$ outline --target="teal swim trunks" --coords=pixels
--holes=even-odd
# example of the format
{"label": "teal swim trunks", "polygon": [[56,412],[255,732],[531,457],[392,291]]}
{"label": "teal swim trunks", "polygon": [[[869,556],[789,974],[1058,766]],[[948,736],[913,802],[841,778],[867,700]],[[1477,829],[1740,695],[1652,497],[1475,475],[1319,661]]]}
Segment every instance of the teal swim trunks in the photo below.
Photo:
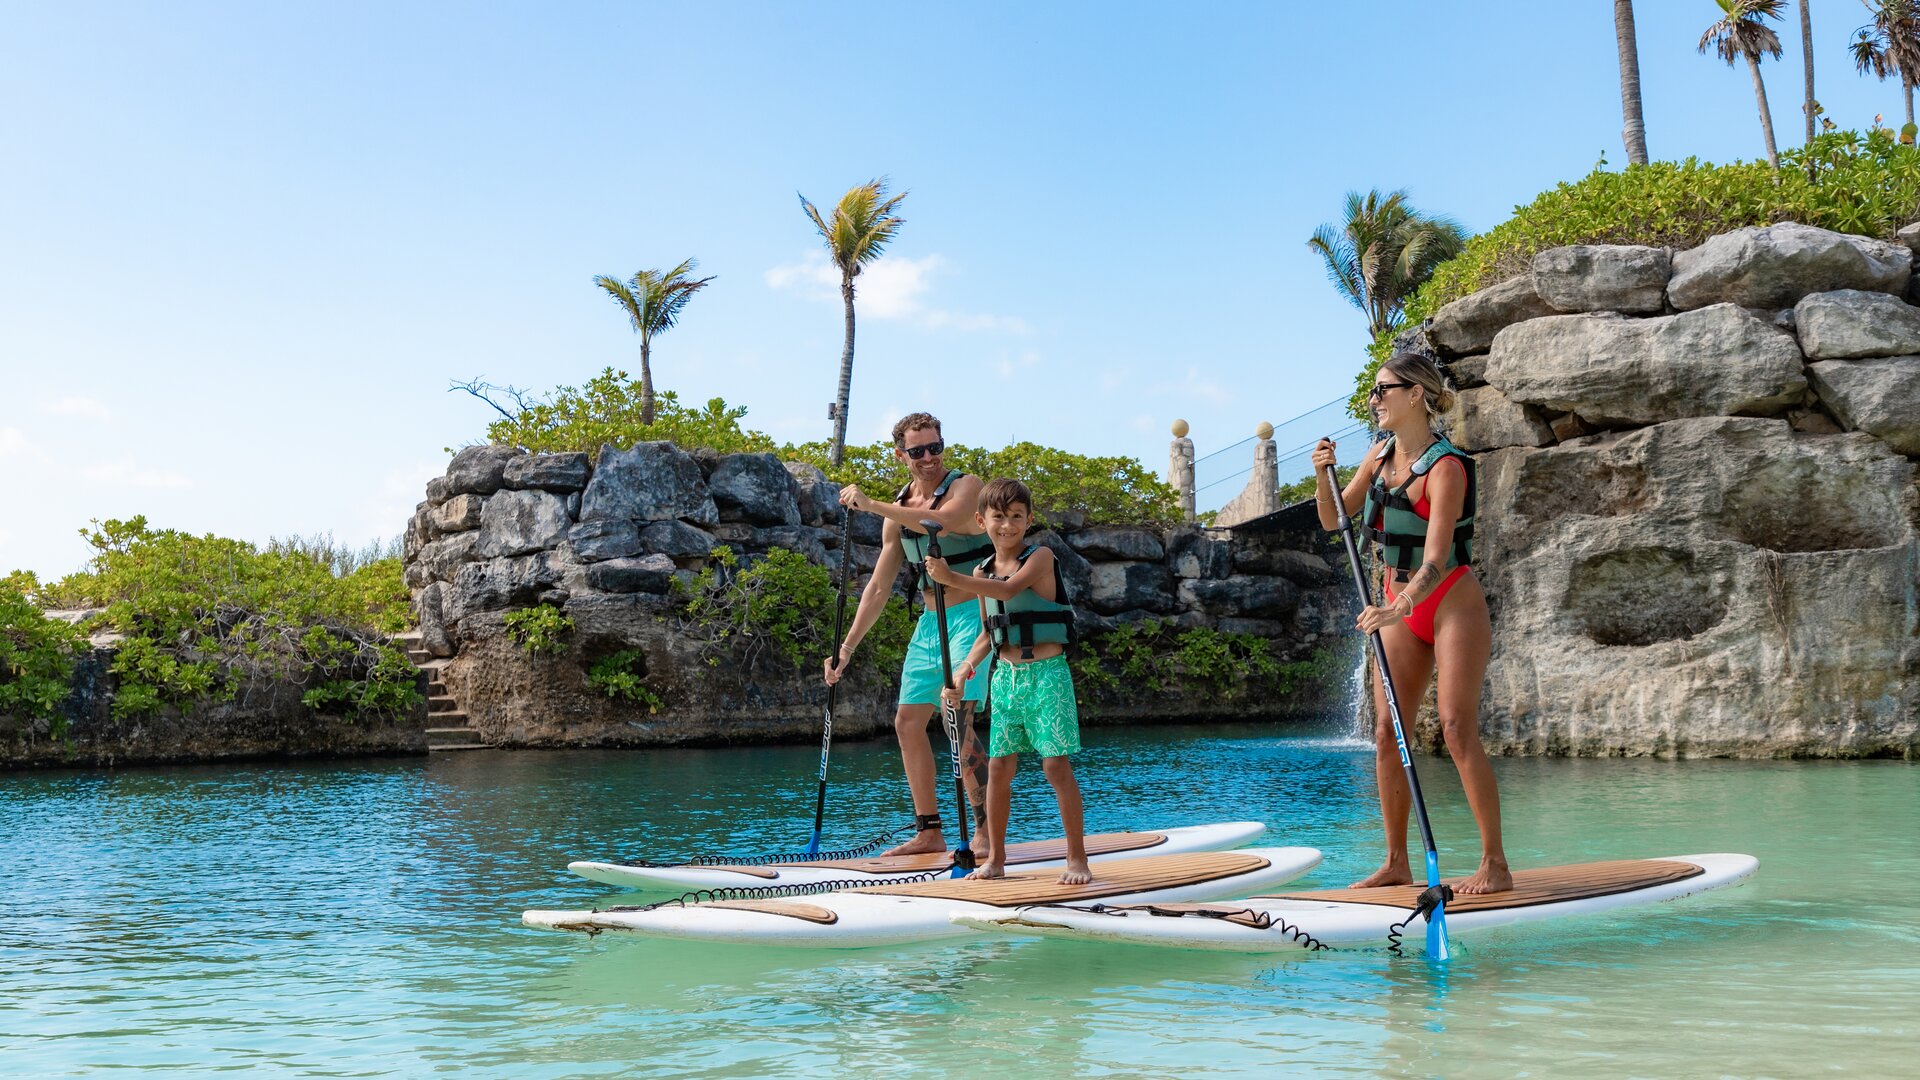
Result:
{"label": "teal swim trunks", "polygon": [[1080,750],[1076,700],[1069,664],[1065,654],[1041,660],[1017,663],[1002,659],[994,664],[991,680],[991,725],[988,754],[991,758],[1031,751],[1043,757],[1061,757]]}
{"label": "teal swim trunks", "polygon": [[[920,616],[909,644],[902,670],[898,704],[939,704],[943,675],[939,646],[939,627],[934,609],[926,608]],[[957,678],[963,668],[965,660],[981,631],[979,605],[971,597],[955,599],[950,592],[946,619],[950,662]],[[964,687],[963,700],[975,702],[982,700],[986,686],[987,674],[984,665]]]}

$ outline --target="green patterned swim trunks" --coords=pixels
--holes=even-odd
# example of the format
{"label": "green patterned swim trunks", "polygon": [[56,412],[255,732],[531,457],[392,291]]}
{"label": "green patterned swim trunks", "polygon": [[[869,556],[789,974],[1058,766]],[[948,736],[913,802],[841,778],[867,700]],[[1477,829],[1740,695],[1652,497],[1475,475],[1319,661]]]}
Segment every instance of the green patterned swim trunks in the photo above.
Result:
{"label": "green patterned swim trunks", "polygon": [[991,723],[988,754],[991,758],[1032,751],[1043,757],[1063,756],[1080,751],[1076,698],[1069,665],[1065,654],[1041,660],[1017,663],[1001,659],[994,663],[989,692]]}

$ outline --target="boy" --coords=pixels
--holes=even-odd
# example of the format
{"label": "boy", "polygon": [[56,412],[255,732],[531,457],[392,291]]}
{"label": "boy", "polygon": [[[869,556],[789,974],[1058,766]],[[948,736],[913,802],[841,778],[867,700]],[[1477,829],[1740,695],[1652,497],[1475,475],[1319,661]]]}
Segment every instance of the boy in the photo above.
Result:
{"label": "boy", "polygon": [[[1080,750],[1075,695],[1064,647],[1072,641],[1073,611],[1052,550],[1026,540],[1032,517],[1032,498],[1026,486],[1015,479],[996,479],[983,486],[976,516],[993,544],[993,556],[979,564],[972,577],[962,576],[941,559],[926,560],[928,575],[946,587],[980,596],[982,629],[956,679],[963,684],[972,680],[981,661],[994,652],[986,700],[990,715],[987,803],[990,852],[971,878],[1004,877],[1010,788],[1022,750],[1039,753],[1045,775],[1055,791],[1067,843],[1067,865],[1059,883],[1075,885],[1092,881],[1085,848],[1082,799],[1068,755]],[[957,702],[963,691],[949,687],[942,693]]]}

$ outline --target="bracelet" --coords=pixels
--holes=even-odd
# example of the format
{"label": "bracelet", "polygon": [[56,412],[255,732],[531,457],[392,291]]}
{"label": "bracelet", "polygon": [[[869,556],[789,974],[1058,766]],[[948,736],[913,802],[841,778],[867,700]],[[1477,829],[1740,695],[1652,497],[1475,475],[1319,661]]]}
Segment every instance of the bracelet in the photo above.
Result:
{"label": "bracelet", "polygon": [[967,665],[964,669],[961,680],[963,683],[972,681],[976,674],[976,668],[972,665]]}

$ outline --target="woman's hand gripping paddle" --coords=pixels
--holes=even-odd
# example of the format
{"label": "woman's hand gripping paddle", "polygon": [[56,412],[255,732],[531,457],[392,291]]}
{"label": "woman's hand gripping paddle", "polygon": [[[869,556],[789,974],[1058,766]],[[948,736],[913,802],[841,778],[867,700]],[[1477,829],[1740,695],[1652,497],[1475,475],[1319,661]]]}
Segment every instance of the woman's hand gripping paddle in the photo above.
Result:
{"label": "woman's hand gripping paddle", "polygon": [[[1432,904],[1427,916],[1427,953],[1432,960],[1445,961],[1450,955],[1444,915],[1444,904],[1452,895],[1452,889],[1440,882],[1437,853],[1421,788],[1404,733],[1401,711],[1392,679],[1381,634],[1375,630],[1369,635],[1384,692],[1401,762],[1408,782],[1425,850],[1428,890],[1419,900],[1422,907]],[[1373,606],[1373,599],[1361,565],[1358,547],[1334,468],[1328,465],[1325,474],[1333,492],[1339,528],[1348,558],[1353,581],[1364,606]]]}
{"label": "woman's hand gripping paddle", "polygon": [[[827,783],[827,775],[832,736],[833,714],[837,690],[837,683],[828,686],[823,717],[823,726],[814,822],[806,854],[818,855],[820,848]],[[843,524],[839,548],[841,564],[836,596],[833,637],[836,661],[840,650],[849,581],[852,575],[851,524],[853,508],[843,507]]]}
{"label": "woman's hand gripping paddle", "polygon": [[[976,867],[976,858],[970,846],[972,830],[968,817],[963,775],[963,739],[958,708],[949,704],[944,693],[941,698],[941,712],[944,728],[950,742],[954,788],[962,839],[953,853],[955,868],[952,876],[958,878]],[[929,577],[935,601],[935,612],[944,688],[955,687],[950,656],[946,619],[946,606],[943,586]],[[927,553],[929,557],[940,558],[939,534],[944,526],[937,520],[923,519],[920,524],[927,534]]]}

